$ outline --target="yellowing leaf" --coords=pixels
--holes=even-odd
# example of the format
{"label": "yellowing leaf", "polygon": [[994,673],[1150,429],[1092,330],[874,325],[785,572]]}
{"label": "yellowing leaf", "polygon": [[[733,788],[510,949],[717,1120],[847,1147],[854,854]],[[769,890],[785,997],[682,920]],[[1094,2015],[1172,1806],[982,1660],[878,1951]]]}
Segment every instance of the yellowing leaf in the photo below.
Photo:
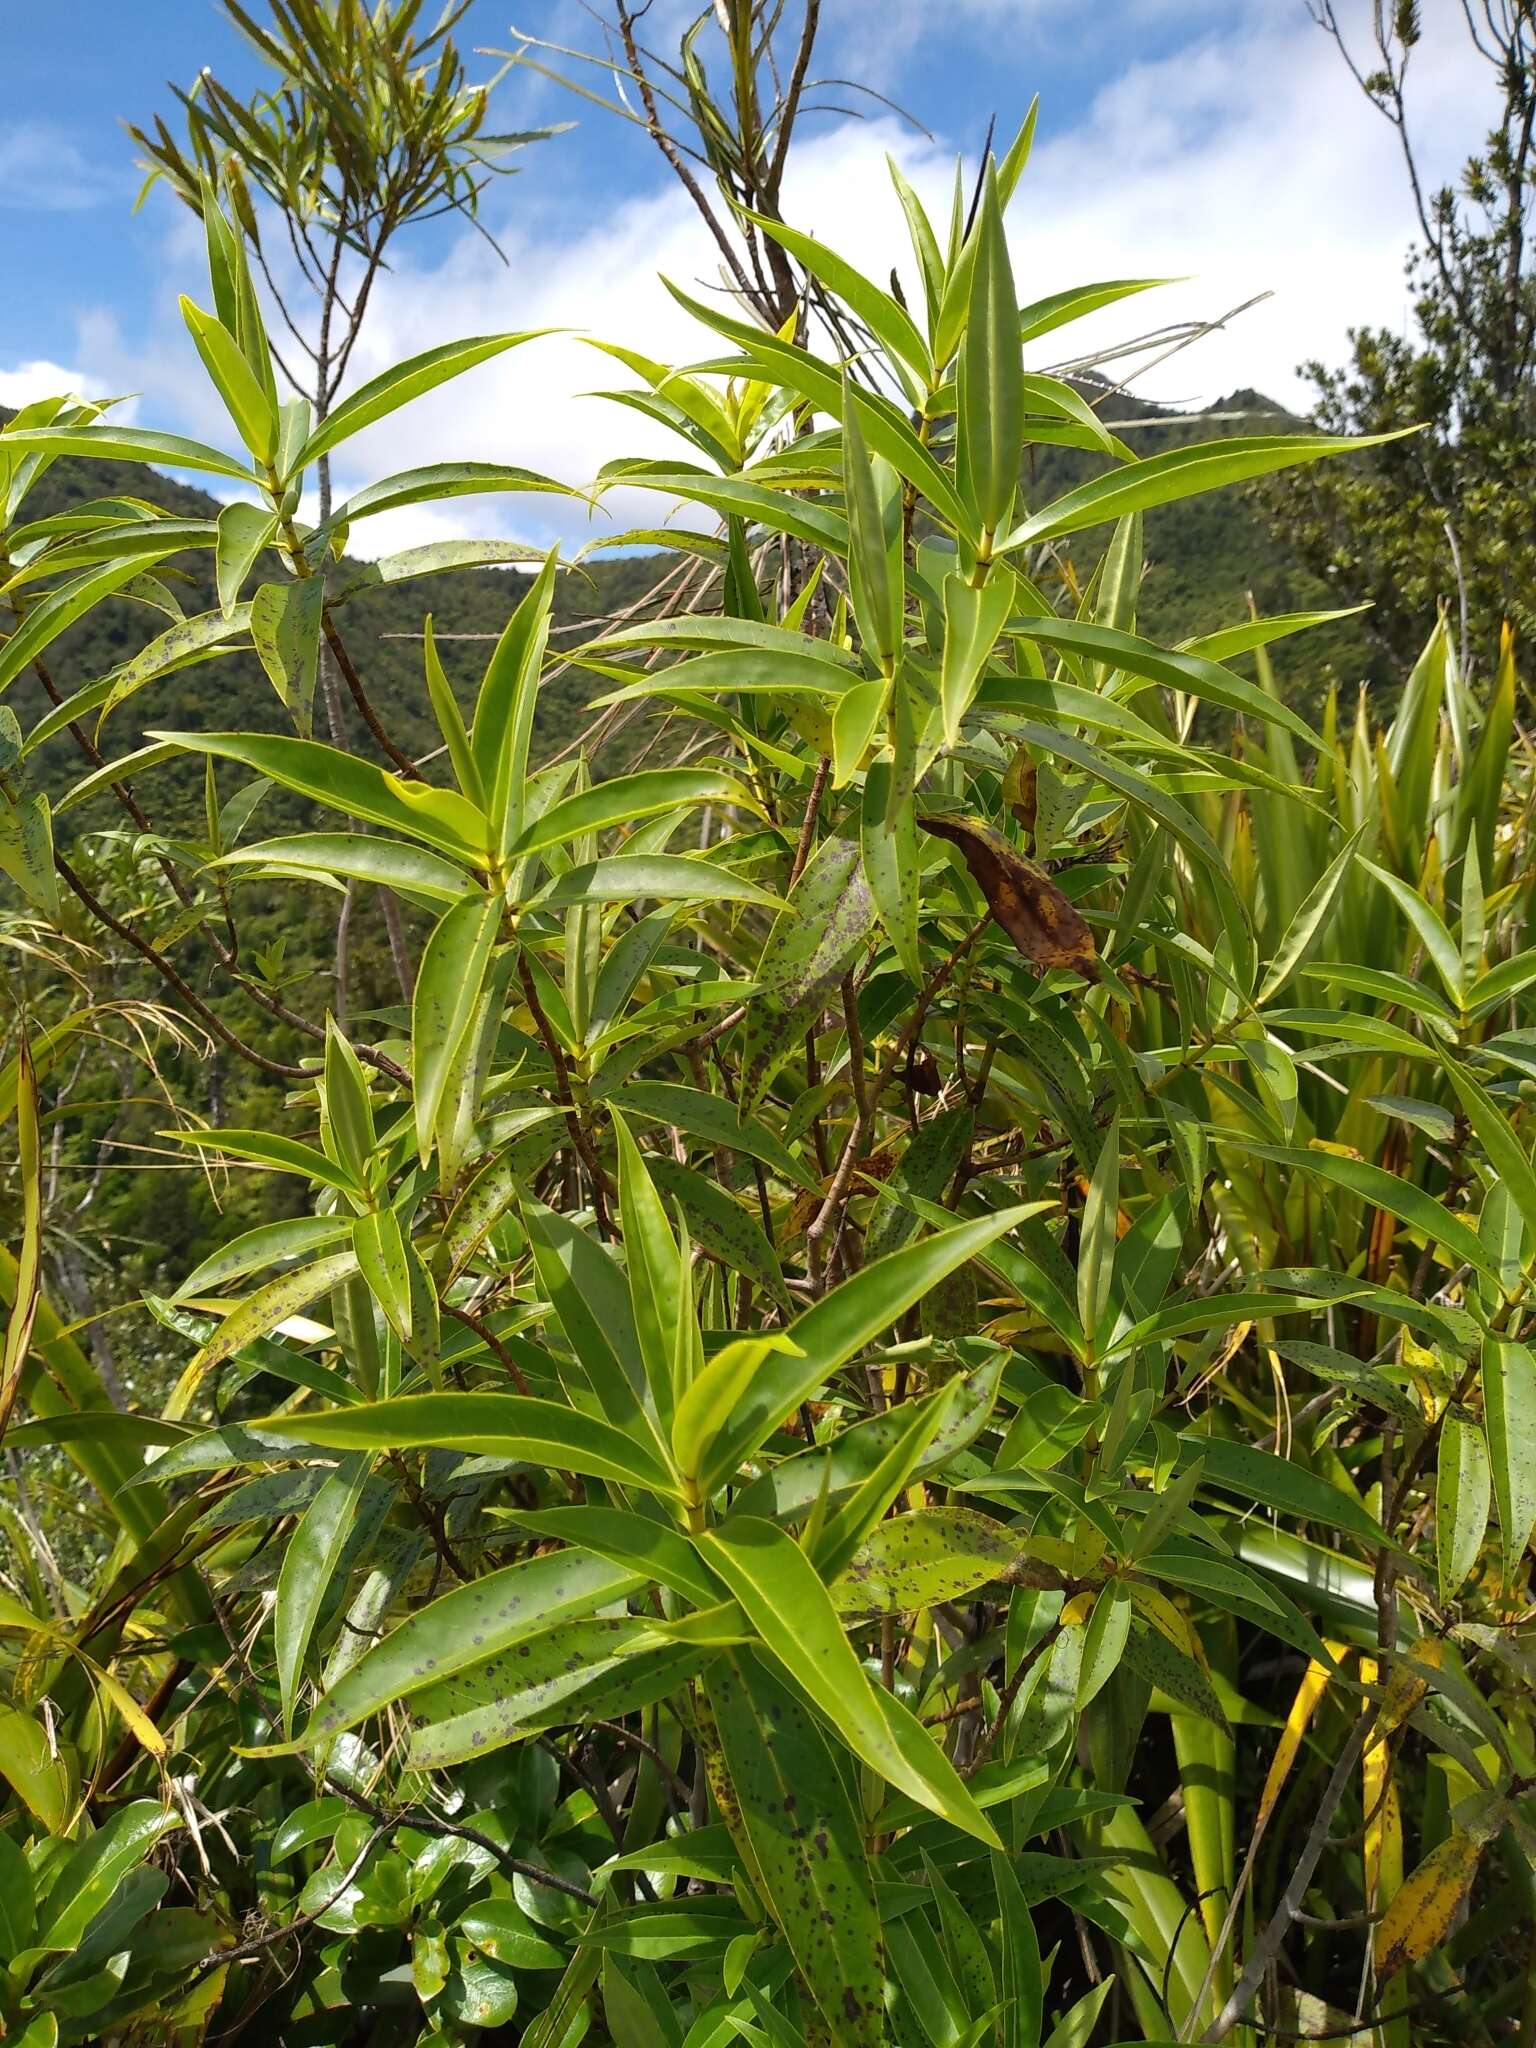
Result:
{"label": "yellowing leaf", "polygon": [[1483,1845],[1464,1829],[1455,1826],[1449,1836],[1424,1858],[1402,1886],[1376,1928],[1373,1951],[1377,1976],[1383,1979],[1408,1964],[1422,1960],[1444,1940],[1475,1876]]}

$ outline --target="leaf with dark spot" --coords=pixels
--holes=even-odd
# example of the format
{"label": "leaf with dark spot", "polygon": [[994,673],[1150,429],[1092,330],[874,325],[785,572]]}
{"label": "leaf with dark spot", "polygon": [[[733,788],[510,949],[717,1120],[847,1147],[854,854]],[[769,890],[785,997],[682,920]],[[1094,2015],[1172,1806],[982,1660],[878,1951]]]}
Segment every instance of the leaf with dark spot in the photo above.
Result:
{"label": "leaf with dark spot", "polygon": [[838,2042],[850,2048],[873,2048],[886,2040],[880,1924],[860,1822],[831,1750],[818,1724],[791,1691],[748,1650],[724,1655],[708,1684],[726,1769],[738,1803],[737,1826],[746,1833],[768,1902],[786,1937],[808,1988]]}
{"label": "leaf with dark spot", "polygon": [[1021,854],[1003,834],[984,822],[970,817],[928,816],[918,820],[924,830],[958,847],[994,918],[1010,936],[1023,956],[1039,969],[1068,968],[1092,980],[1099,975],[1094,937],[1086,921],[1047,874]]}
{"label": "leaf with dark spot", "polygon": [[919,1510],[882,1520],[861,1546],[830,1591],[843,1615],[900,1613],[962,1598],[1012,1566],[1022,1549],[1019,1537],[1001,1524],[973,1510],[949,1507]]}
{"label": "leaf with dark spot", "polygon": [[742,1118],[749,1118],[759,1108],[780,1066],[805,1037],[835,994],[844,975],[875,923],[874,905],[856,840],[835,838],[824,842],[799,880],[769,934],[758,969],[759,992],[751,999],[743,1032]]}

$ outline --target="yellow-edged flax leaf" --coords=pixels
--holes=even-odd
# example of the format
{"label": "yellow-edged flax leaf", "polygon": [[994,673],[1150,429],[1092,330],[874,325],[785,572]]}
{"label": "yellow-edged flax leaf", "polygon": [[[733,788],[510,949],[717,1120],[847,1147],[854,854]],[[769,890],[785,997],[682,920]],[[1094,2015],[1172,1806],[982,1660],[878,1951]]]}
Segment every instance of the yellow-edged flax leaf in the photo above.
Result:
{"label": "yellow-edged flax leaf", "polygon": [[731,1592],[769,1653],[866,1764],[921,1805],[992,1847],[998,1839],[945,1753],[910,1712],[890,1695],[873,1687],[846,1635],[824,1583],[793,1539],[771,1523],[740,1517],[695,1537],[701,1556]]}
{"label": "yellow-edged flax leaf", "polygon": [[1089,979],[1098,979],[1097,948],[1089,925],[1049,875],[1018,851],[1002,833],[980,819],[958,816],[924,815],[917,820],[922,829],[957,846],[995,921],[1007,932],[1025,959],[1042,971],[1054,968],[1071,969]]}
{"label": "yellow-edged flax leaf", "polygon": [[735,1804],[734,1826],[747,1836],[753,1869],[804,1981],[835,2040],[852,2048],[875,2048],[886,2039],[881,1925],[861,1822],[831,1746],[817,1720],[759,1656],[746,1649],[724,1652],[706,1680],[709,1702]]}

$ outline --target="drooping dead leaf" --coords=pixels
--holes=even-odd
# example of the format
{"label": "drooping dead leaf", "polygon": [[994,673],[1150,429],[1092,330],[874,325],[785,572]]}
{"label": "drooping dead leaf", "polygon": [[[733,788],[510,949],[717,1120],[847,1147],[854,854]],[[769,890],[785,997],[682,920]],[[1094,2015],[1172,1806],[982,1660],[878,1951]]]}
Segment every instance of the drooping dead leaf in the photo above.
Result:
{"label": "drooping dead leaf", "polygon": [[918,819],[921,828],[958,846],[997,923],[1008,933],[1023,956],[1039,969],[1069,968],[1089,979],[1097,979],[1099,969],[1095,943],[1090,927],[1051,878],[1019,852],[1005,836],[983,821],[963,816],[925,816]]}

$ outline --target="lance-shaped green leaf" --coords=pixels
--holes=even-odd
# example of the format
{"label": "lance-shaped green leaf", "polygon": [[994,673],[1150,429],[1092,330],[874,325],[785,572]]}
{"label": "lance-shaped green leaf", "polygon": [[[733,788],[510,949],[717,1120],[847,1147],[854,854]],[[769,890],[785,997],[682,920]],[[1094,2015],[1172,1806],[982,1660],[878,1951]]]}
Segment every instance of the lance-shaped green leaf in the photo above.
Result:
{"label": "lance-shaped green leaf", "polygon": [[720,1471],[731,1471],[752,1454],[782,1420],[835,1372],[893,1324],[944,1278],[1017,1225],[1030,1211],[1016,1209],[958,1224],[864,1267],[799,1317],[787,1331],[799,1354],[773,1354],[741,1397],[737,1411],[717,1440],[713,1462]]}
{"label": "lance-shaped green leaf", "polygon": [[1234,1493],[1251,1504],[1257,1502],[1333,1530],[1351,1533],[1370,1549],[1380,1547],[1386,1540],[1379,1523],[1353,1496],[1295,1462],[1244,1443],[1190,1432],[1179,1439],[1178,1460],[1180,1470],[1202,1461],[1205,1482]]}
{"label": "lance-shaped green leaf", "polygon": [[1441,1050],[1440,1058],[1469,1122],[1500,1182],[1505,1186],[1524,1226],[1529,1247],[1536,1248],[1536,1172],[1514,1128],[1498,1104],[1467,1070]]}
{"label": "lance-shaped green leaf", "polygon": [[325,590],[318,576],[304,580],[261,585],[252,598],[249,613],[251,637],[261,663],[300,735],[307,737],[311,728]]}
{"label": "lance-shaped green leaf", "polygon": [[728,517],[736,517],[803,540],[841,557],[848,549],[847,523],[835,512],[790,494],[790,490],[739,478],[720,478],[708,471],[684,466],[666,467],[645,461],[608,465],[602,473],[603,487],[652,490],[695,502]]}
{"label": "lance-shaped green leaf", "polygon": [[1183,447],[1139,461],[1092,479],[1036,511],[1011,530],[996,552],[1009,551],[1200,493],[1330,456],[1366,450],[1419,430],[1413,427],[1382,435],[1354,437],[1311,435],[1237,437]]}
{"label": "lance-shaped green leaf", "polygon": [[742,1115],[755,1114],[780,1067],[832,995],[873,924],[874,907],[863,873],[858,843],[848,837],[826,839],[801,876],[769,935],[758,964],[758,993],[750,1000],[743,1030]]}
{"label": "lance-shaped green leaf", "polygon": [[436,1392],[401,1396],[344,1409],[271,1417],[251,1426],[288,1441],[344,1450],[439,1448],[568,1470],[669,1495],[676,1491],[671,1475],[630,1435],[603,1420],[553,1400],[515,1394]]}
{"label": "lance-shaped green leaf", "polygon": [[707,1682],[710,1705],[738,1811],[735,1825],[745,1835],[753,1866],[799,1970],[836,2039],[852,2048],[878,2048],[886,2037],[880,1918],[861,1824],[825,1735],[798,1697],[750,1650],[723,1654]]}
{"label": "lance-shaped green leaf", "polygon": [[1102,1690],[1117,1669],[1125,1652],[1132,1618],[1132,1602],[1128,1588],[1123,1583],[1113,1582],[1102,1588],[1096,1598],[1085,1633],[1078,1683],[1077,1708],[1081,1713]]}
{"label": "lance-shaped green leaf", "polygon": [[358,1271],[356,1252],[349,1247],[279,1276],[241,1299],[202,1347],[183,1380],[193,1382],[256,1339],[265,1338],[289,1318],[299,1314],[322,1296]]}
{"label": "lance-shaped green leaf", "polygon": [[630,823],[690,805],[713,802],[756,810],[756,801],[738,779],[716,770],[662,769],[622,776],[576,792],[554,803],[523,831],[505,852],[509,861],[618,824]]}
{"label": "lance-shaped green leaf", "polygon": [[666,1124],[713,1148],[741,1153],[766,1165],[779,1180],[815,1193],[821,1185],[766,1125],[754,1119],[739,1123],[731,1105],[717,1096],[673,1082],[640,1080],[624,1082],[608,1097],[623,1113]]}
{"label": "lance-shaped green leaf", "polygon": [[918,931],[920,868],[914,804],[907,802],[895,805],[895,816],[890,817],[893,764],[888,754],[871,762],[866,770],[860,824],[860,842],[864,876],[880,920],[910,981],[919,986],[923,982]]}
{"label": "lance-shaped green leaf", "polygon": [[300,1217],[258,1226],[240,1234],[213,1252],[181,1283],[173,1300],[206,1293],[232,1279],[337,1244],[348,1235],[349,1224],[343,1217]]}
{"label": "lance-shaped green leaf", "polygon": [[268,468],[277,456],[278,416],[267,389],[246,360],[235,339],[222,323],[182,294],[179,307],[200,356],[242,440],[260,465]]}
{"label": "lance-shaped green leaf", "polygon": [[695,1539],[701,1555],[731,1591],[769,1652],[862,1760],[915,1801],[992,1847],[997,1838],[946,1756],[918,1722],[888,1695],[877,1694],[847,1639],[824,1584],[794,1540],[769,1522],[737,1517]]}
{"label": "lance-shaped green leaf", "polygon": [[364,834],[303,834],[264,842],[226,854],[216,865],[225,868],[249,867],[331,883],[347,878],[365,881],[437,904],[455,904],[465,898],[466,870],[424,848]]}
{"label": "lance-shaped green leaf", "polygon": [[1366,1162],[1316,1149],[1297,1150],[1249,1141],[1246,1150],[1295,1171],[1309,1173],[1401,1220],[1498,1285],[1498,1266],[1470,1226],[1413,1183]]}
{"label": "lance-shaped green leaf", "polygon": [[1023,441],[1023,379],[1017,303],[995,167],[989,158],[984,175],[980,213],[974,233],[974,253],[965,330],[961,339],[957,370],[957,481],[984,537],[995,536],[1008,517],[1017,492]]}
{"label": "lance-shaped green leaf", "polygon": [[663,1439],[657,1434],[654,1413],[644,1406],[649,1390],[625,1274],[616,1261],[576,1223],[522,1193],[521,1208],[540,1284],[607,1419],[632,1433],[637,1432],[664,1457]]}
{"label": "lance-shaped green leaf", "polygon": [[673,1458],[680,1472],[694,1481],[700,1494],[710,1493],[725,1474],[709,1456],[714,1444],[742,1396],[771,1352],[796,1350],[790,1339],[778,1331],[762,1335],[736,1337],[715,1354],[679,1399],[672,1425]]}
{"label": "lance-shaped green leaf", "polygon": [[1465,1004],[1465,983],[1460,948],[1433,907],[1418,890],[1369,859],[1361,863],[1391,896],[1407,918],[1437,971],[1452,1001],[1460,1008]]}
{"label": "lance-shaped green leaf", "polygon": [[699,1608],[717,1607],[725,1597],[724,1588],[708,1574],[689,1540],[671,1524],[634,1511],[601,1506],[589,1502],[536,1511],[509,1510],[508,1519],[537,1538],[556,1540],[584,1549],[673,1590]]}
{"label": "lance-shaped green leaf", "polygon": [[900,482],[888,465],[874,463],[860,427],[858,409],[845,388],[843,408],[843,484],[849,532],[848,576],[854,611],[866,648],[887,676],[893,670],[902,645],[904,597]]}
{"label": "lance-shaped green leaf", "polygon": [[[817,409],[842,422],[844,386],[838,371],[812,354],[718,308],[693,299],[664,279],[673,297],[705,325],[737,342],[756,368],[756,374],[779,380],[812,401]],[[942,519],[959,531],[968,524],[965,506],[944,468],[921,441],[900,408],[881,394],[856,386],[848,388],[869,448],[886,460],[924,495]],[[740,362],[732,367],[740,375]]]}
{"label": "lance-shaped green leaf", "polygon": [[583,494],[545,475],[520,467],[494,463],[470,462],[427,465],[394,475],[367,486],[352,495],[333,513],[328,530],[347,528],[362,518],[422,503],[458,497],[523,491],[580,498]]}
{"label": "lance-shaped green leaf", "polygon": [[681,1206],[689,1230],[706,1252],[721,1262],[727,1272],[750,1279],[786,1311],[793,1306],[782,1276],[778,1255],[759,1221],[736,1198],[714,1180],[661,1154],[650,1161],[653,1178],[664,1196]]}
{"label": "lance-shaped green leaf", "polygon": [[493,838],[499,851],[504,851],[522,832],[528,770],[528,755],[541,666],[547,640],[558,552],[552,550],[515,609],[487,666],[478,696],[470,736],[470,749],[481,784],[488,794],[487,809]]}
{"label": "lance-shaped green leaf", "polygon": [[414,1698],[411,1706],[433,1717],[413,1732],[408,1756],[414,1768],[437,1769],[464,1762],[546,1728],[593,1720],[609,1720],[640,1711],[678,1693],[712,1661],[713,1651],[686,1643],[656,1642],[655,1632],[639,1622],[570,1623],[519,1644],[499,1661],[505,1674],[497,1684],[477,1688],[490,1696],[439,1719],[456,1686],[454,1680]]}
{"label": "lance-shaped green leaf", "polygon": [[779,910],[783,901],[768,890],[732,872],[725,864],[681,854],[613,855],[577,865],[544,886],[528,902],[529,908],[556,908],[608,901],[632,902],[647,899],[663,902],[708,901],[739,902]]}
{"label": "lance-shaped green leaf", "polygon": [[1215,1687],[1204,1667],[1160,1630],[1138,1621],[1128,1632],[1123,1648],[1124,1662],[1145,1681],[1169,1696],[1173,1701],[1230,1735],[1231,1728]]}
{"label": "lance-shaped green leaf", "polygon": [[74,455],[134,463],[147,463],[174,470],[202,471],[233,478],[249,484],[259,481],[248,466],[199,442],[168,434],[104,423],[96,427],[88,424],[8,429],[5,442],[6,451],[26,449],[51,455]]}
{"label": "lance-shaped green leaf", "polygon": [[978,588],[954,571],[945,577],[943,592],[945,637],[941,663],[940,689],[946,745],[954,746],[959,738],[961,722],[972,702],[997,638],[1008,618],[1015,594],[1011,575],[999,570]]}
{"label": "lance-shaped green leaf", "polygon": [[1334,903],[1351,868],[1366,828],[1362,826],[1352,835],[1298,907],[1263,978],[1255,999],[1260,1008],[1276,996],[1301,964],[1327,923]]}
{"label": "lance-shaped green leaf", "polygon": [[352,1234],[360,1275],[403,1343],[408,1344],[412,1334],[413,1320],[411,1272],[406,1241],[397,1216],[388,1208],[370,1212],[355,1219]]}
{"label": "lance-shaped green leaf", "polygon": [[356,1179],[346,1168],[315,1147],[272,1132],[216,1128],[161,1132],[162,1138],[293,1172],[348,1194],[359,1191]]}
{"label": "lance-shaped green leaf", "polygon": [[894,359],[932,381],[931,355],[914,321],[901,304],[818,239],[771,218],[743,209],[762,231],[797,258],[805,268],[845,302]]}
{"label": "lance-shaped green leaf", "polygon": [[1009,632],[1045,646],[1090,659],[1152,683],[1158,683],[1251,716],[1263,724],[1280,725],[1315,748],[1322,745],[1321,738],[1306,721],[1271,694],[1203,655],[1166,650],[1141,637],[1106,624],[1035,616],[1019,616],[1011,622]]}
{"label": "lance-shaped green leaf", "polygon": [[424,1164],[430,1155],[437,1118],[459,1053],[472,1024],[491,959],[503,907],[498,895],[476,891],[463,897],[437,924],[423,953],[412,1000],[412,1072],[415,1131],[419,1155]]}
{"label": "lance-shaped green leaf", "polygon": [[109,1904],[121,1883],[149,1854],[159,1839],[182,1824],[174,1810],[156,1798],[131,1801],[110,1813],[101,1826],[55,1859],[46,1906],[38,1913],[37,1946],[47,1951],[74,1951],[93,1919]]}
{"label": "lance-shaped green leaf", "polygon": [[939,1602],[962,1600],[1009,1569],[1020,1556],[1020,1538],[998,1522],[967,1508],[948,1507],[916,1510],[879,1521],[838,1572],[829,1589],[835,1605],[843,1616],[893,1615],[927,1608]]}
{"label": "lance-shaped green leaf", "polygon": [[921,1227],[922,1213],[914,1204],[926,1200],[937,1202],[943,1195],[967,1153],[975,1127],[975,1114],[968,1104],[957,1104],[924,1122],[909,1141],[885,1183],[866,1230],[865,1260],[876,1261],[911,1241]]}
{"label": "lance-shaped green leaf", "polygon": [[488,854],[485,816],[459,794],[415,781],[406,782],[338,749],[300,738],[238,733],[154,731],[147,738],[172,743],[184,750],[235,760],[278,783],[337,812],[403,832],[469,864],[484,864]]}
{"label": "lance-shaped green leaf", "polygon": [[1476,1562],[1486,1533],[1491,1503],[1491,1464],[1482,1429],[1473,1416],[1452,1406],[1443,1417],[1438,1452],[1435,1498],[1435,1539],[1438,1586],[1442,1605],[1453,1600]]}
{"label": "lance-shaped green leaf", "polygon": [[456,1587],[408,1617],[360,1658],[321,1700],[295,1747],[315,1745],[345,1731],[370,1715],[547,1628],[563,1618],[587,1615],[642,1588],[643,1576],[577,1550],[563,1550],[519,1563]]}
{"label": "lance-shaped green leaf", "polygon": [[682,1389],[683,1357],[679,1356],[680,1316],[684,1302],[683,1257],[643,1155],[622,1117],[614,1114],[613,1125],[618,1148],[620,1212],[631,1308],[653,1409],[661,1418],[670,1418]]}
{"label": "lance-shaped green leaf", "polygon": [[14,802],[0,802],[0,870],[9,875],[29,901],[55,924],[61,914],[54,860],[52,816],[48,798],[41,792],[34,792]]}
{"label": "lance-shaped green leaf", "polygon": [[1131,295],[1178,281],[1174,279],[1155,278],[1105,281],[1066,289],[1019,307],[1019,340],[1025,343]]}
{"label": "lance-shaped green leaf", "polygon": [[1077,1310],[1090,1356],[1097,1352],[1099,1336],[1107,1330],[1111,1305],[1119,1206],[1119,1117],[1114,1118],[1107,1129],[1085,1201],[1077,1269]]}
{"label": "lance-shaped green leaf", "polygon": [[1516,1570],[1536,1524],[1536,1358],[1527,1346],[1490,1337],[1483,1343],[1482,1380],[1488,1453],[1508,1569]]}
{"label": "lance-shaped green leaf", "polygon": [[223,507],[218,517],[215,555],[216,581],[220,613],[227,620],[233,612],[244,582],[262,553],[272,542],[278,527],[278,516],[269,509],[237,500]]}
{"label": "lance-shaped green leaf", "polygon": [[297,474],[353,435],[431,389],[549,330],[533,330],[456,341],[432,348],[391,367],[357,389],[332,411],[290,461],[289,475]]}
{"label": "lance-shaped green leaf", "polygon": [[31,734],[29,745],[37,746],[72,717],[101,704],[103,720],[116,707],[147,684],[181,668],[211,657],[250,629],[250,605],[236,603],[227,615],[217,611],[179,621],[151,640],[138,654],[41,721]]}
{"label": "lance-shaped green leaf", "polygon": [[324,1481],[283,1550],[274,1611],[274,1639],[285,1736],[292,1733],[293,1714],[307,1650],[351,1531],[372,1461],[364,1455],[346,1460]]}
{"label": "lance-shaped green leaf", "polygon": [[[144,571],[147,558],[139,556],[88,569],[54,589],[27,610],[24,617],[0,646],[0,692],[4,689],[65,630],[90,609]],[[158,554],[148,557],[150,563],[162,558]]]}

